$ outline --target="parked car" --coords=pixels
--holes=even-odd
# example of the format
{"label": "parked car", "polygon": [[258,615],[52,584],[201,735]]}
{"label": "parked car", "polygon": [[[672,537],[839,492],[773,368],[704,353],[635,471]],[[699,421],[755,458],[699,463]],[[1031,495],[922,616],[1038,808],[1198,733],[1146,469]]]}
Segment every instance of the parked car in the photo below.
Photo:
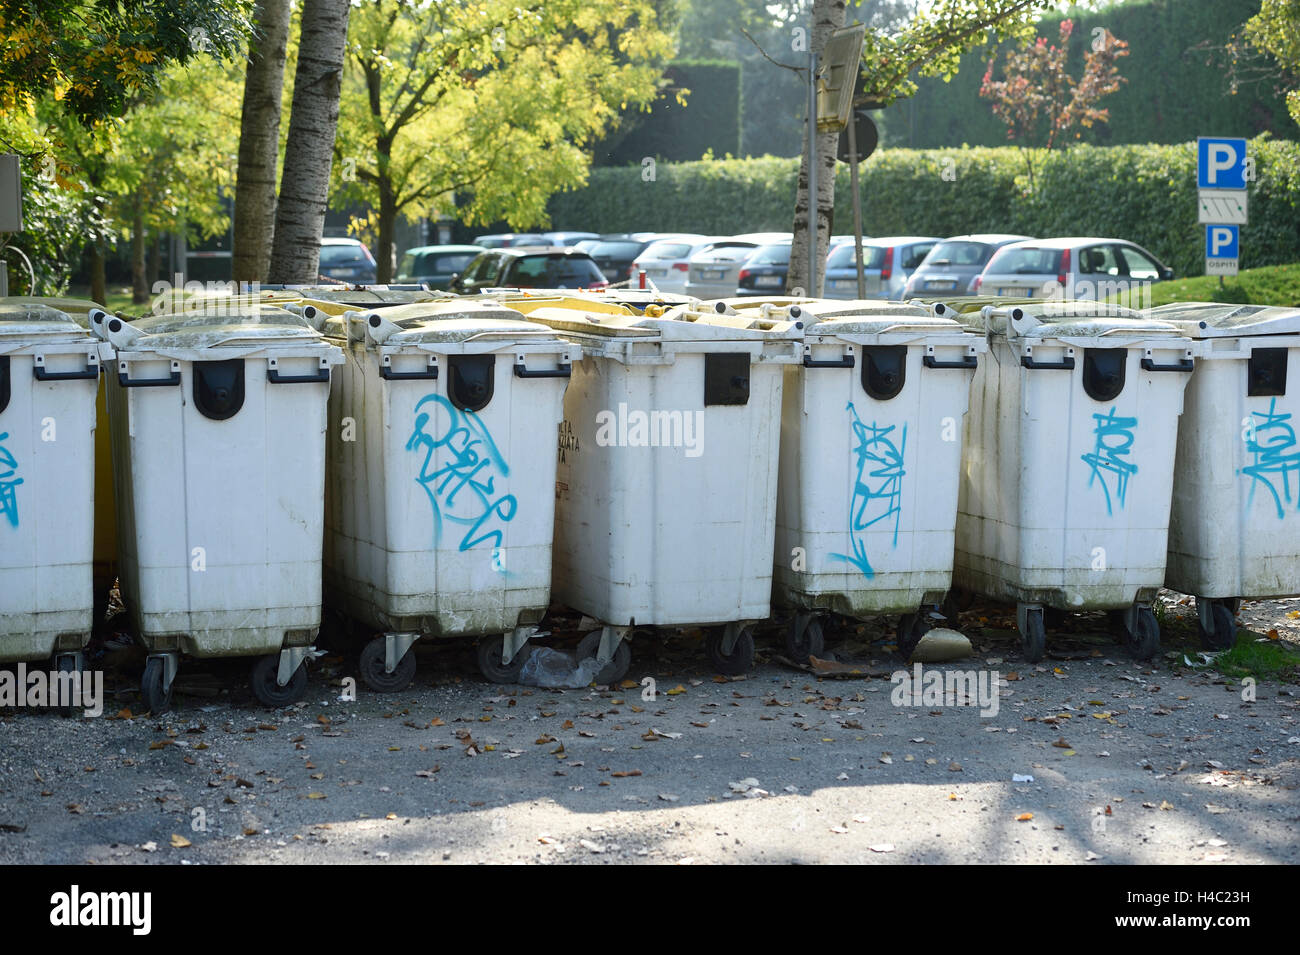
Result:
{"label": "parked car", "polygon": [[552,244],[545,236],[539,233],[508,233],[504,234],[489,234],[476,237],[473,241],[473,245],[486,249],[514,247],[524,245],[548,245]]}
{"label": "parked car", "polygon": [[737,287],[734,294],[738,296],[748,296],[781,294],[785,289],[791,254],[791,242],[787,240],[758,246],[742,264],[737,276]]}
{"label": "parked car", "polygon": [[377,277],[377,266],[375,258],[365,244],[354,238],[336,238],[326,237],[321,240],[318,274],[323,277],[352,284],[375,284]]}
{"label": "parked car", "polygon": [[470,245],[447,245],[443,246],[427,246],[408,249],[401,258],[393,282],[400,284],[426,284],[430,289],[441,290],[447,289],[453,277],[463,272],[469,264],[484,249]]}
{"label": "parked car", "polygon": [[1005,245],[1031,239],[1027,236],[1004,234],[971,234],[948,238],[935,245],[907,282],[903,297],[908,298],[921,294],[949,293],[959,296],[971,295],[976,280],[993,255]]}
{"label": "parked car", "polygon": [[1114,295],[1139,290],[1142,285],[1172,279],[1173,270],[1161,262],[1150,252],[1131,242],[1106,237],[1068,237],[1017,242],[1003,247],[990,259],[973,288],[977,294],[1028,298],[1063,297],[1103,301]]}
{"label": "parked car", "polygon": [[738,286],[738,273],[745,260],[760,246],[791,239],[790,233],[750,233],[720,239],[707,245],[691,256],[688,263],[688,271],[683,293],[705,299],[733,297]]}
{"label": "parked car", "polygon": [[635,285],[639,271],[644,270],[648,278],[662,292],[684,293],[689,267],[689,260],[692,255],[711,243],[718,241],[718,237],[709,237],[693,235],[683,235],[670,238],[657,239],[644,248],[632,264],[632,277]]}
{"label": "parked car", "polygon": [[[865,280],[865,297],[872,299],[897,300],[902,298],[907,281],[935,245],[943,240],[935,237],[900,236],[874,238],[863,243],[863,268]],[[833,299],[858,299],[855,243],[849,242],[834,247],[827,258],[824,292],[825,297]]]}
{"label": "parked car", "polygon": [[485,250],[471,261],[463,273],[450,282],[450,291],[462,294],[472,294],[488,288],[604,288],[609,284],[590,255],[559,247],[539,246],[524,246]]}
{"label": "parked car", "polygon": [[602,239],[586,250],[606,277],[612,283],[622,282],[630,277],[633,262],[651,243],[651,239],[624,238]]}
{"label": "parked car", "polygon": [[599,239],[599,234],[591,232],[573,231],[543,232],[542,237],[550,245],[569,247],[582,240]]}

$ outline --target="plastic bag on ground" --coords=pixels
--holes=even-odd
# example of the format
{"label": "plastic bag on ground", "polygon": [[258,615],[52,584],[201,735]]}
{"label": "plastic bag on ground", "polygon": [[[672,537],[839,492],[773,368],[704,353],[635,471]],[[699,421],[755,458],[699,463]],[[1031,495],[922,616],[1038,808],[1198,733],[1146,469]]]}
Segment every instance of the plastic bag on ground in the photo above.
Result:
{"label": "plastic bag on ground", "polygon": [[547,647],[533,647],[521,669],[518,683],[525,685],[549,688],[582,688],[588,686],[595,678],[601,667],[594,656],[577,662],[572,654]]}

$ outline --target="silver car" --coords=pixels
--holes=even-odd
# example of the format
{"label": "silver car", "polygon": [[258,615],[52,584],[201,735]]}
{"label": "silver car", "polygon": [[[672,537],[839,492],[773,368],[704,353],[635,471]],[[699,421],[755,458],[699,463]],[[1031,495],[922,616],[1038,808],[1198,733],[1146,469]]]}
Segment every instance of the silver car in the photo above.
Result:
{"label": "silver car", "polygon": [[690,258],[710,244],[723,240],[722,237],[708,237],[700,235],[681,235],[656,240],[640,252],[633,264],[632,278],[633,286],[637,284],[640,271],[644,271],[649,281],[662,292],[685,293]]}
{"label": "silver car", "polygon": [[[908,279],[932,248],[943,240],[933,237],[907,236],[873,238],[863,243],[864,286],[867,299],[901,300]],[[827,259],[825,273],[824,296],[831,299],[857,299],[856,249],[853,241],[833,247]]]}
{"label": "silver car", "polygon": [[977,280],[976,294],[1031,298],[1068,298],[1103,301],[1122,295],[1123,304],[1146,308],[1150,284],[1173,278],[1173,271],[1148,251],[1131,242],[1105,237],[1067,237],[1018,242],[1004,246],[993,256]]}
{"label": "silver car", "polygon": [[707,245],[691,257],[688,263],[687,279],[683,289],[684,293],[703,299],[714,299],[734,296],[738,283],[738,276],[741,266],[758,246],[791,239],[791,233],[750,233],[717,240]]}

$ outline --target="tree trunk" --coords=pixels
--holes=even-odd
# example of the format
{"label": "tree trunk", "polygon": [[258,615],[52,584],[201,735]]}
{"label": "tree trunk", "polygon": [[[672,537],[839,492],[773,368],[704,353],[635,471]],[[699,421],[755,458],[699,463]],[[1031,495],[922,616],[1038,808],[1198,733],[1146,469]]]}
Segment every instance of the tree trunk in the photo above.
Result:
{"label": "tree trunk", "polygon": [[[791,255],[787,279],[787,290],[803,289],[808,296],[819,296],[822,291],[827,247],[832,230],[838,133],[816,134],[815,142],[817,168],[816,229],[818,254],[815,275],[809,275],[810,207],[808,192],[808,129],[806,125],[795,203]],[[846,17],[845,0],[814,0],[810,49],[821,55],[834,29],[844,26]],[[803,88],[807,99],[807,85]],[[815,129],[815,116],[811,125]]]}
{"label": "tree trunk", "polygon": [[377,284],[386,284],[392,281],[397,204],[389,169],[390,157],[387,143],[381,140],[378,158],[378,190],[379,198],[378,221],[378,239],[375,253],[377,261]]}
{"label": "tree trunk", "polygon": [[305,0],[290,122],[279,198],[276,211],[269,279],[273,283],[299,284],[316,283],[318,276],[320,242],[325,216],[338,115],[350,0]]}
{"label": "tree trunk", "polygon": [[139,306],[149,301],[149,289],[146,273],[146,242],[143,210],[145,198],[139,191],[135,197],[133,217],[131,246],[132,254],[132,303]]}
{"label": "tree trunk", "polygon": [[102,240],[96,237],[91,240],[90,247],[90,258],[91,300],[102,306],[106,306],[107,294],[106,290],[105,261]]}
{"label": "tree trunk", "polygon": [[290,0],[258,0],[253,17],[261,35],[251,42],[243,98],[235,196],[232,277],[235,281],[260,282],[266,277],[270,259],[275,216],[277,167],[282,92],[290,18]]}

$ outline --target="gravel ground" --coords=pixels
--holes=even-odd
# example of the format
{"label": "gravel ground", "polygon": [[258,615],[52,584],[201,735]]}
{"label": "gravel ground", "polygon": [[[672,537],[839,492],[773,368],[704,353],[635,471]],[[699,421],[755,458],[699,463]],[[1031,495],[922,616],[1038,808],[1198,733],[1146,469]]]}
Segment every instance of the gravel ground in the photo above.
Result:
{"label": "gravel ground", "polygon": [[[0,710],[0,863],[389,863],[835,862],[1300,863],[1300,690],[1296,676],[1258,683],[1253,696],[1195,656],[1194,609],[1166,594],[1165,652],[1149,664],[1136,664],[1114,643],[1100,614],[1073,618],[1048,639],[1048,660],[1025,664],[1007,607],[975,606],[960,620],[976,651],[970,659],[925,668],[998,679],[997,713],[922,699],[919,705],[895,705],[891,674],[906,668],[892,648],[891,620],[843,626],[831,654],[860,672],[834,679],[797,669],[779,656],[777,631],[760,632],[757,666],[746,678],[716,678],[708,668],[698,631],[637,640],[627,687],[569,690],[493,686],[478,676],[469,643],[420,644],[416,684],[389,697],[361,688],[354,703],[338,699],[344,678],[355,675],[354,655],[328,657],[313,666],[307,701],[279,712],[259,708],[244,685],[247,662],[183,663],[173,712],[140,716],[138,650],[114,651],[101,658],[110,698],[104,719],[65,719],[48,712]],[[1300,649],[1299,600],[1248,603],[1240,612],[1242,625]]]}

